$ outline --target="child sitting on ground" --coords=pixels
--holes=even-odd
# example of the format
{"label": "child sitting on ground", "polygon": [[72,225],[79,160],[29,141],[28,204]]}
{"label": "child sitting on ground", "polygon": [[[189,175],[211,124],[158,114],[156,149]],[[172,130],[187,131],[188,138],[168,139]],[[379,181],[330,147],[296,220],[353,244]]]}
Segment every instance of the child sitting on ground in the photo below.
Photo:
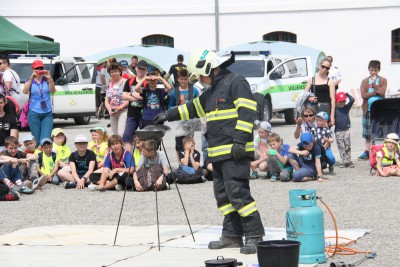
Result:
{"label": "child sitting on ground", "polygon": [[325,180],[322,175],[321,156],[322,156],[321,147],[314,139],[313,135],[310,133],[302,133],[300,137],[300,143],[296,146],[290,148],[289,152],[293,154],[299,155],[301,157],[296,156],[300,169],[296,170],[293,174],[293,182],[300,182],[311,181],[317,174],[318,182],[324,182]]}
{"label": "child sitting on ground", "polygon": [[[29,166],[21,165],[20,169],[22,174],[25,179],[30,181],[34,184],[33,188],[35,188],[35,184],[39,183],[34,181],[39,178],[38,177],[37,164],[38,164],[37,160],[31,160]],[[23,138],[23,144],[25,149],[23,150],[22,151],[28,154],[33,154],[38,155],[41,151],[35,148],[37,144],[35,139],[33,135],[28,135]],[[42,177],[41,177],[41,179],[46,179]]]}
{"label": "child sitting on ground", "polygon": [[88,149],[88,138],[84,135],[77,135],[74,140],[76,151],[72,153],[69,157],[69,164],[71,171],[68,171],[64,168],[58,171],[58,175],[63,182],[64,180],[64,188],[67,189],[75,188],[80,189],[84,189],[85,185],[89,184],[89,176],[96,168],[96,156],[94,152]]}
{"label": "child sitting on ground", "polygon": [[271,175],[270,181],[275,182],[279,176],[280,182],[286,182],[290,181],[292,173],[293,173],[293,169],[289,162],[289,157],[290,153],[289,152],[290,146],[286,144],[283,144],[281,139],[279,135],[275,133],[271,133],[269,136],[269,147],[270,145],[267,167],[268,171]]}
{"label": "child sitting on ground", "polygon": [[0,164],[1,168],[0,173],[0,178],[2,182],[6,185],[13,191],[26,194],[31,194],[35,191],[32,188],[32,184],[30,181],[26,182],[21,181],[23,178],[20,171],[20,165],[23,164],[28,165],[30,160],[37,160],[38,156],[33,154],[29,154],[22,152],[18,150],[19,144],[18,139],[12,136],[10,136],[4,139],[5,150],[0,153],[1,159],[10,162],[10,164]]}
{"label": "child sitting on ground", "polygon": [[134,150],[133,154],[135,162],[135,166],[137,166],[139,163],[141,156],[142,152],[142,148],[143,140],[142,140],[136,135],[134,135]]}
{"label": "child sitting on ground", "polygon": [[102,191],[105,190],[114,189],[118,191],[128,188],[133,187],[133,181],[132,177],[127,176],[133,173],[134,169],[134,160],[132,154],[128,151],[123,148],[124,144],[121,136],[117,135],[111,135],[108,140],[108,145],[110,152],[106,157],[102,173],[93,173],[88,177],[92,183],[88,186],[89,190],[95,191],[98,190]]}
{"label": "child sitting on ground", "polygon": [[[354,102],[354,98],[350,94],[342,92],[336,93],[336,99],[335,120],[335,133],[336,141],[340,156],[342,160],[342,165],[341,163],[340,168],[354,168],[354,165],[351,160],[351,151],[350,128],[350,118],[349,113],[352,106]],[[346,105],[346,100],[348,97],[349,101]]]}
{"label": "child sitting on ground", "polygon": [[[57,156],[55,152],[53,152],[53,141],[49,138],[45,138],[41,140],[40,145],[43,151],[38,154],[38,162],[37,169],[40,176],[46,177],[46,182],[48,182],[57,185],[59,184],[59,178],[57,174],[59,167]],[[37,188],[40,188],[46,183],[41,180]]]}
{"label": "child sitting on ground", "polygon": [[54,130],[53,128],[51,135],[51,139],[53,142],[53,149],[55,153],[56,151],[57,157],[58,162],[59,160],[59,165],[60,169],[67,166],[69,169],[68,160],[71,153],[70,148],[66,145],[67,141],[67,138],[63,132],[64,131],[60,128],[55,128]]}
{"label": "child sitting on ground", "polygon": [[107,140],[108,142],[108,135],[106,131],[105,131],[103,127],[97,127],[90,129],[92,140],[88,145],[88,149],[94,152],[96,156],[97,167],[100,172],[101,172],[104,165],[105,157],[109,152],[108,145]]}
{"label": "child sitting on ground", "polygon": [[[381,150],[376,153],[376,167],[377,171],[376,175],[385,177],[392,176],[400,176],[400,162],[398,153],[396,153],[398,145],[398,143],[394,140],[389,138],[384,140],[384,146]],[[395,161],[396,165],[392,165]]]}
{"label": "child sitting on ground", "polygon": [[166,178],[170,172],[169,165],[165,153],[162,151],[157,150],[157,141],[153,140],[146,140],[142,145],[142,155],[139,163],[137,167],[137,170],[134,174],[134,183],[136,191],[142,192],[145,191],[151,191],[155,190],[159,191],[169,189],[169,186],[166,182]]}
{"label": "child sitting on ground", "polygon": [[250,164],[252,172],[250,176],[250,179],[258,179],[259,177],[257,170],[258,167],[260,171],[265,172],[267,171],[268,146],[268,139],[269,135],[272,131],[270,123],[266,121],[263,121],[258,124],[258,135],[256,135],[254,139],[255,155],[255,160],[250,163],[252,164]]}
{"label": "child sitting on ground", "polygon": [[180,164],[179,168],[176,173],[176,183],[188,184],[205,182],[206,180],[203,176],[202,178],[203,172],[200,166],[200,154],[195,148],[195,142],[193,136],[187,135],[182,140],[182,147],[184,148],[179,151],[178,157],[179,155]]}
{"label": "child sitting on ground", "polygon": [[317,114],[316,118],[317,128],[312,128],[311,132],[315,138],[315,139],[318,143],[322,145],[325,150],[329,166],[329,174],[334,175],[334,170],[335,158],[331,150],[330,145],[334,140],[332,132],[328,126],[328,123],[329,117],[327,113],[323,111],[322,111]]}

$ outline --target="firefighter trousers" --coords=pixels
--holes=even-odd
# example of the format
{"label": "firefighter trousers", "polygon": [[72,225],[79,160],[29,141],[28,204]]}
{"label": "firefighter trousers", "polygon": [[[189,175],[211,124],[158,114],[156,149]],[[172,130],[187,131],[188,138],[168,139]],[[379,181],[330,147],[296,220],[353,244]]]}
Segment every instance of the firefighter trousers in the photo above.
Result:
{"label": "firefighter trousers", "polygon": [[238,237],[243,235],[247,238],[252,237],[260,237],[266,235],[261,220],[260,215],[256,208],[254,199],[252,198],[249,185],[250,165],[250,158],[244,158],[235,162],[233,159],[225,160],[213,163],[213,179],[214,193],[218,207],[224,216],[222,235],[232,237]]}

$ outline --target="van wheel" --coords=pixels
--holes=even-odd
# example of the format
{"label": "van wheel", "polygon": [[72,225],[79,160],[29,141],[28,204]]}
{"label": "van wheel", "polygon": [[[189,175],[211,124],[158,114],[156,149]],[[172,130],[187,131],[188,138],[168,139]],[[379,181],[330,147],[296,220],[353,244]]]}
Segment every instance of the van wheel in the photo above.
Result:
{"label": "van wheel", "polygon": [[272,117],[272,108],[271,103],[269,99],[270,98],[265,98],[263,114],[263,117],[264,121],[268,121],[268,123],[271,119]]}
{"label": "van wheel", "polygon": [[291,124],[295,124],[295,109],[287,109],[284,111],[284,115],[286,124],[290,125]]}
{"label": "van wheel", "polygon": [[90,121],[90,116],[86,116],[84,117],[74,117],[75,124],[80,125],[88,125]]}

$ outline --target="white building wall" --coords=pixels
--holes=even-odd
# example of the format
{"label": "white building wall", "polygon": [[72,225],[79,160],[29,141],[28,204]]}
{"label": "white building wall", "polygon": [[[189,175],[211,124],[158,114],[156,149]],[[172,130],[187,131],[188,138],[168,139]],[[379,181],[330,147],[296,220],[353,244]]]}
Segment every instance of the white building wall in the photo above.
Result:
{"label": "white building wall", "polygon": [[[270,0],[266,1],[248,0],[219,0],[220,24],[219,48],[222,48],[246,42],[261,40],[264,34],[275,31],[287,31],[297,34],[297,43],[319,49],[334,57],[334,64],[341,69],[343,76],[342,89],[348,90],[358,88],[362,78],[368,75],[367,65],[372,58],[382,61],[382,76],[388,77],[389,89],[400,89],[400,63],[391,63],[391,31],[400,27],[400,22],[397,18],[400,13],[400,1],[396,0],[349,0],[345,1],[311,0],[296,1],[290,0]],[[86,56],[112,48],[136,44],[140,44],[143,37],[153,34],[164,34],[174,38],[175,48],[190,51],[198,47],[216,48],[214,9],[215,0],[175,0],[165,1],[161,0],[145,1],[104,0],[90,1],[74,0],[62,1],[42,0],[33,4],[27,0],[18,0],[1,3],[0,14],[31,34],[49,36],[61,43],[61,55]]]}

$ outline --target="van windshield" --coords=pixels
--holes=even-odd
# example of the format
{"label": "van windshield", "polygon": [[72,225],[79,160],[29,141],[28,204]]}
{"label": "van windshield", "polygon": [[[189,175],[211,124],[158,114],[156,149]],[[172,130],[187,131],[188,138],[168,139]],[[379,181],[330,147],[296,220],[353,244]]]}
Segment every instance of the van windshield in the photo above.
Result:
{"label": "van windshield", "polygon": [[250,77],[264,77],[265,71],[265,65],[264,61],[260,60],[239,60],[237,61],[236,61],[231,65],[227,68],[232,72],[241,75],[247,78]]}
{"label": "van windshield", "polygon": [[[26,83],[24,82],[29,79],[32,74],[33,70],[32,69],[32,64],[30,63],[11,63],[11,68],[19,75],[21,84],[22,83]],[[45,68],[46,70],[50,70],[50,65],[46,64],[45,63]]]}

